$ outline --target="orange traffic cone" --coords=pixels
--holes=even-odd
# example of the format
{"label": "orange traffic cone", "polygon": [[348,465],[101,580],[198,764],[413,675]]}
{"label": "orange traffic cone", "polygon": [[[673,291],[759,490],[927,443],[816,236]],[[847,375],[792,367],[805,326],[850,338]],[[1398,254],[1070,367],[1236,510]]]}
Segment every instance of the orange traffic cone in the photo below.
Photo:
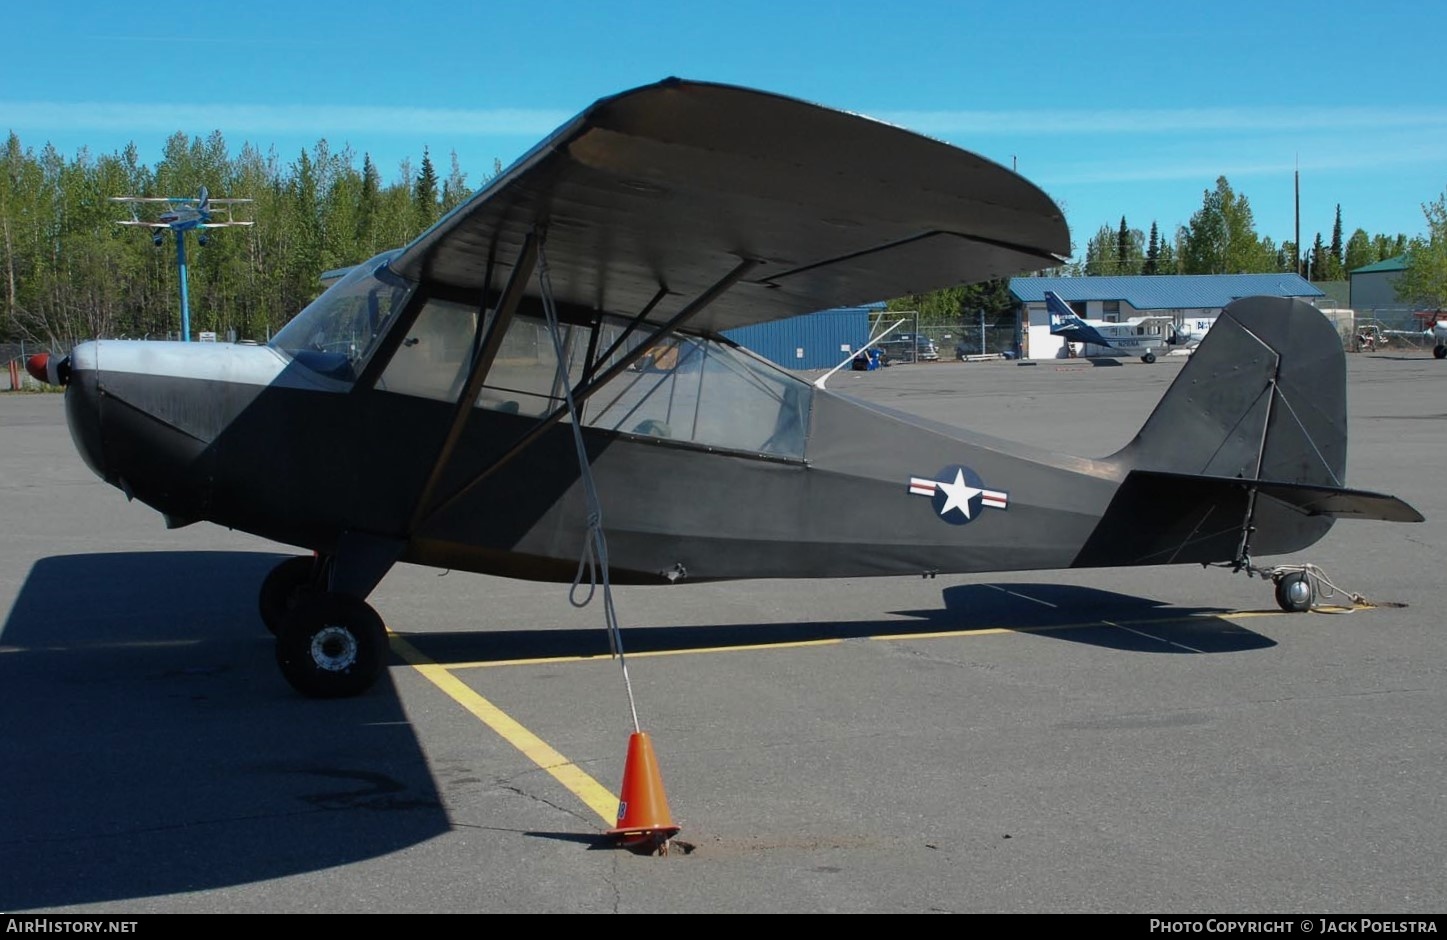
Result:
{"label": "orange traffic cone", "polygon": [[671,818],[658,765],[647,732],[636,731],[630,738],[620,796],[617,827],[607,831],[607,835],[615,837],[627,845],[649,842],[666,850],[667,841],[681,829]]}

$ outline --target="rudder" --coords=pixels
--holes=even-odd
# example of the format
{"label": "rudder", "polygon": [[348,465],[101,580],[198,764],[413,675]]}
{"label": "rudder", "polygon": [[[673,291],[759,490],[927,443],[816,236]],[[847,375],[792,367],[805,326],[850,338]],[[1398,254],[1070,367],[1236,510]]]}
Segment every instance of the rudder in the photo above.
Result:
{"label": "rudder", "polygon": [[1343,487],[1347,440],[1345,358],[1341,339],[1329,321],[1313,306],[1292,298],[1252,297],[1235,301],[1222,312],[1136,437],[1108,460],[1133,469]]}

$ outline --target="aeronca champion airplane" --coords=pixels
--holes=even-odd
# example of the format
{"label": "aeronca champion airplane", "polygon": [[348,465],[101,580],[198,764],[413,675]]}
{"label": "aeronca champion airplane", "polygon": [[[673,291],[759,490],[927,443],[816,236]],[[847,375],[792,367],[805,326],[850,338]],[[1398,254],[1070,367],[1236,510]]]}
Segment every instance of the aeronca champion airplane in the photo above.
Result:
{"label": "aeronca champion airplane", "polygon": [[386,628],[365,599],[397,561],[564,583],[575,578],[584,544],[606,546],[597,565],[616,583],[951,573],[1216,562],[1274,577],[1283,607],[1308,608],[1315,587],[1307,572],[1257,568],[1254,559],[1309,547],[1340,517],[1420,521],[1398,498],[1346,488],[1345,363],[1338,335],[1310,305],[1274,298],[1241,299],[1226,310],[1134,440],[1116,454],[1094,459],[1049,453],[891,411],[818,387],[722,338],[728,328],[1058,265],[1071,246],[1061,209],[1029,181],[981,157],[882,123],[756,90],[672,79],[597,101],[410,244],[351,269],[264,345],[93,341],[33,370],[66,384],[67,418],[78,450],[97,474],[179,526],[204,520],[312,551],[283,563],[261,585],[260,607],[285,678],[304,695],[333,698],[366,691],[387,664]]}

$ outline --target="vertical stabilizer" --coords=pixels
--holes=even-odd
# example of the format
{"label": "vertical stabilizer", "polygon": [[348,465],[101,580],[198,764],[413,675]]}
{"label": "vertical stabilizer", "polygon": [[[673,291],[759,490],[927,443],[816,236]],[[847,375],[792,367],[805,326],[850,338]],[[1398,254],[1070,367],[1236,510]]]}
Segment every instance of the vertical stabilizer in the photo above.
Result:
{"label": "vertical stabilizer", "polygon": [[1252,297],[1236,301],[1226,307],[1134,440],[1110,459],[1134,469],[1343,487],[1347,440],[1345,362],[1341,339],[1329,321],[1310,304],[1290,298]]}
{"label": "vertical stabilizer", "polygon": [[1419,520],[1421,515],[1396,499],[1344,488],[1346,445],[1345,357],[1340,336],[1320,312],[1300,300],[1256,296],[1235,301],[1223,311],[1134,440],[1110,458],[1125,474],[1124,481],[1074,564],[1079,567],[1192,562],[1249,564],[1253,554],[1271,555],[1297,551],[1321,539],[1337,517]]}

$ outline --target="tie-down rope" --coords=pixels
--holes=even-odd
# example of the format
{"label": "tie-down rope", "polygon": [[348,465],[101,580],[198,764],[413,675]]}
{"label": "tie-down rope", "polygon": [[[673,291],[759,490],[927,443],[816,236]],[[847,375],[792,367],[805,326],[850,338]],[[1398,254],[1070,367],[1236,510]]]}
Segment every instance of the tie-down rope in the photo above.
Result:
{"label": "tie-down rope", "polygon": [[[553,344],[558,372],[558,383],[563,387],[587,509],[587,529],[577,571],[568,595],[571,605],[582,608],[592,601],[598,585],[600,568],[601,572],[605,618],[610,651],[620,662],[635,732],[641,732],[634,695],[628,670],[611,590],[610,571],[606,539],[603,528],[601,508],[582,433],[582,421],[575,402],[552,291],[545,249],[540,239],[538,250],[539,281],[545,316]],[[579,601],[577,594],[586,574],[588,584],[587,594]]]}

